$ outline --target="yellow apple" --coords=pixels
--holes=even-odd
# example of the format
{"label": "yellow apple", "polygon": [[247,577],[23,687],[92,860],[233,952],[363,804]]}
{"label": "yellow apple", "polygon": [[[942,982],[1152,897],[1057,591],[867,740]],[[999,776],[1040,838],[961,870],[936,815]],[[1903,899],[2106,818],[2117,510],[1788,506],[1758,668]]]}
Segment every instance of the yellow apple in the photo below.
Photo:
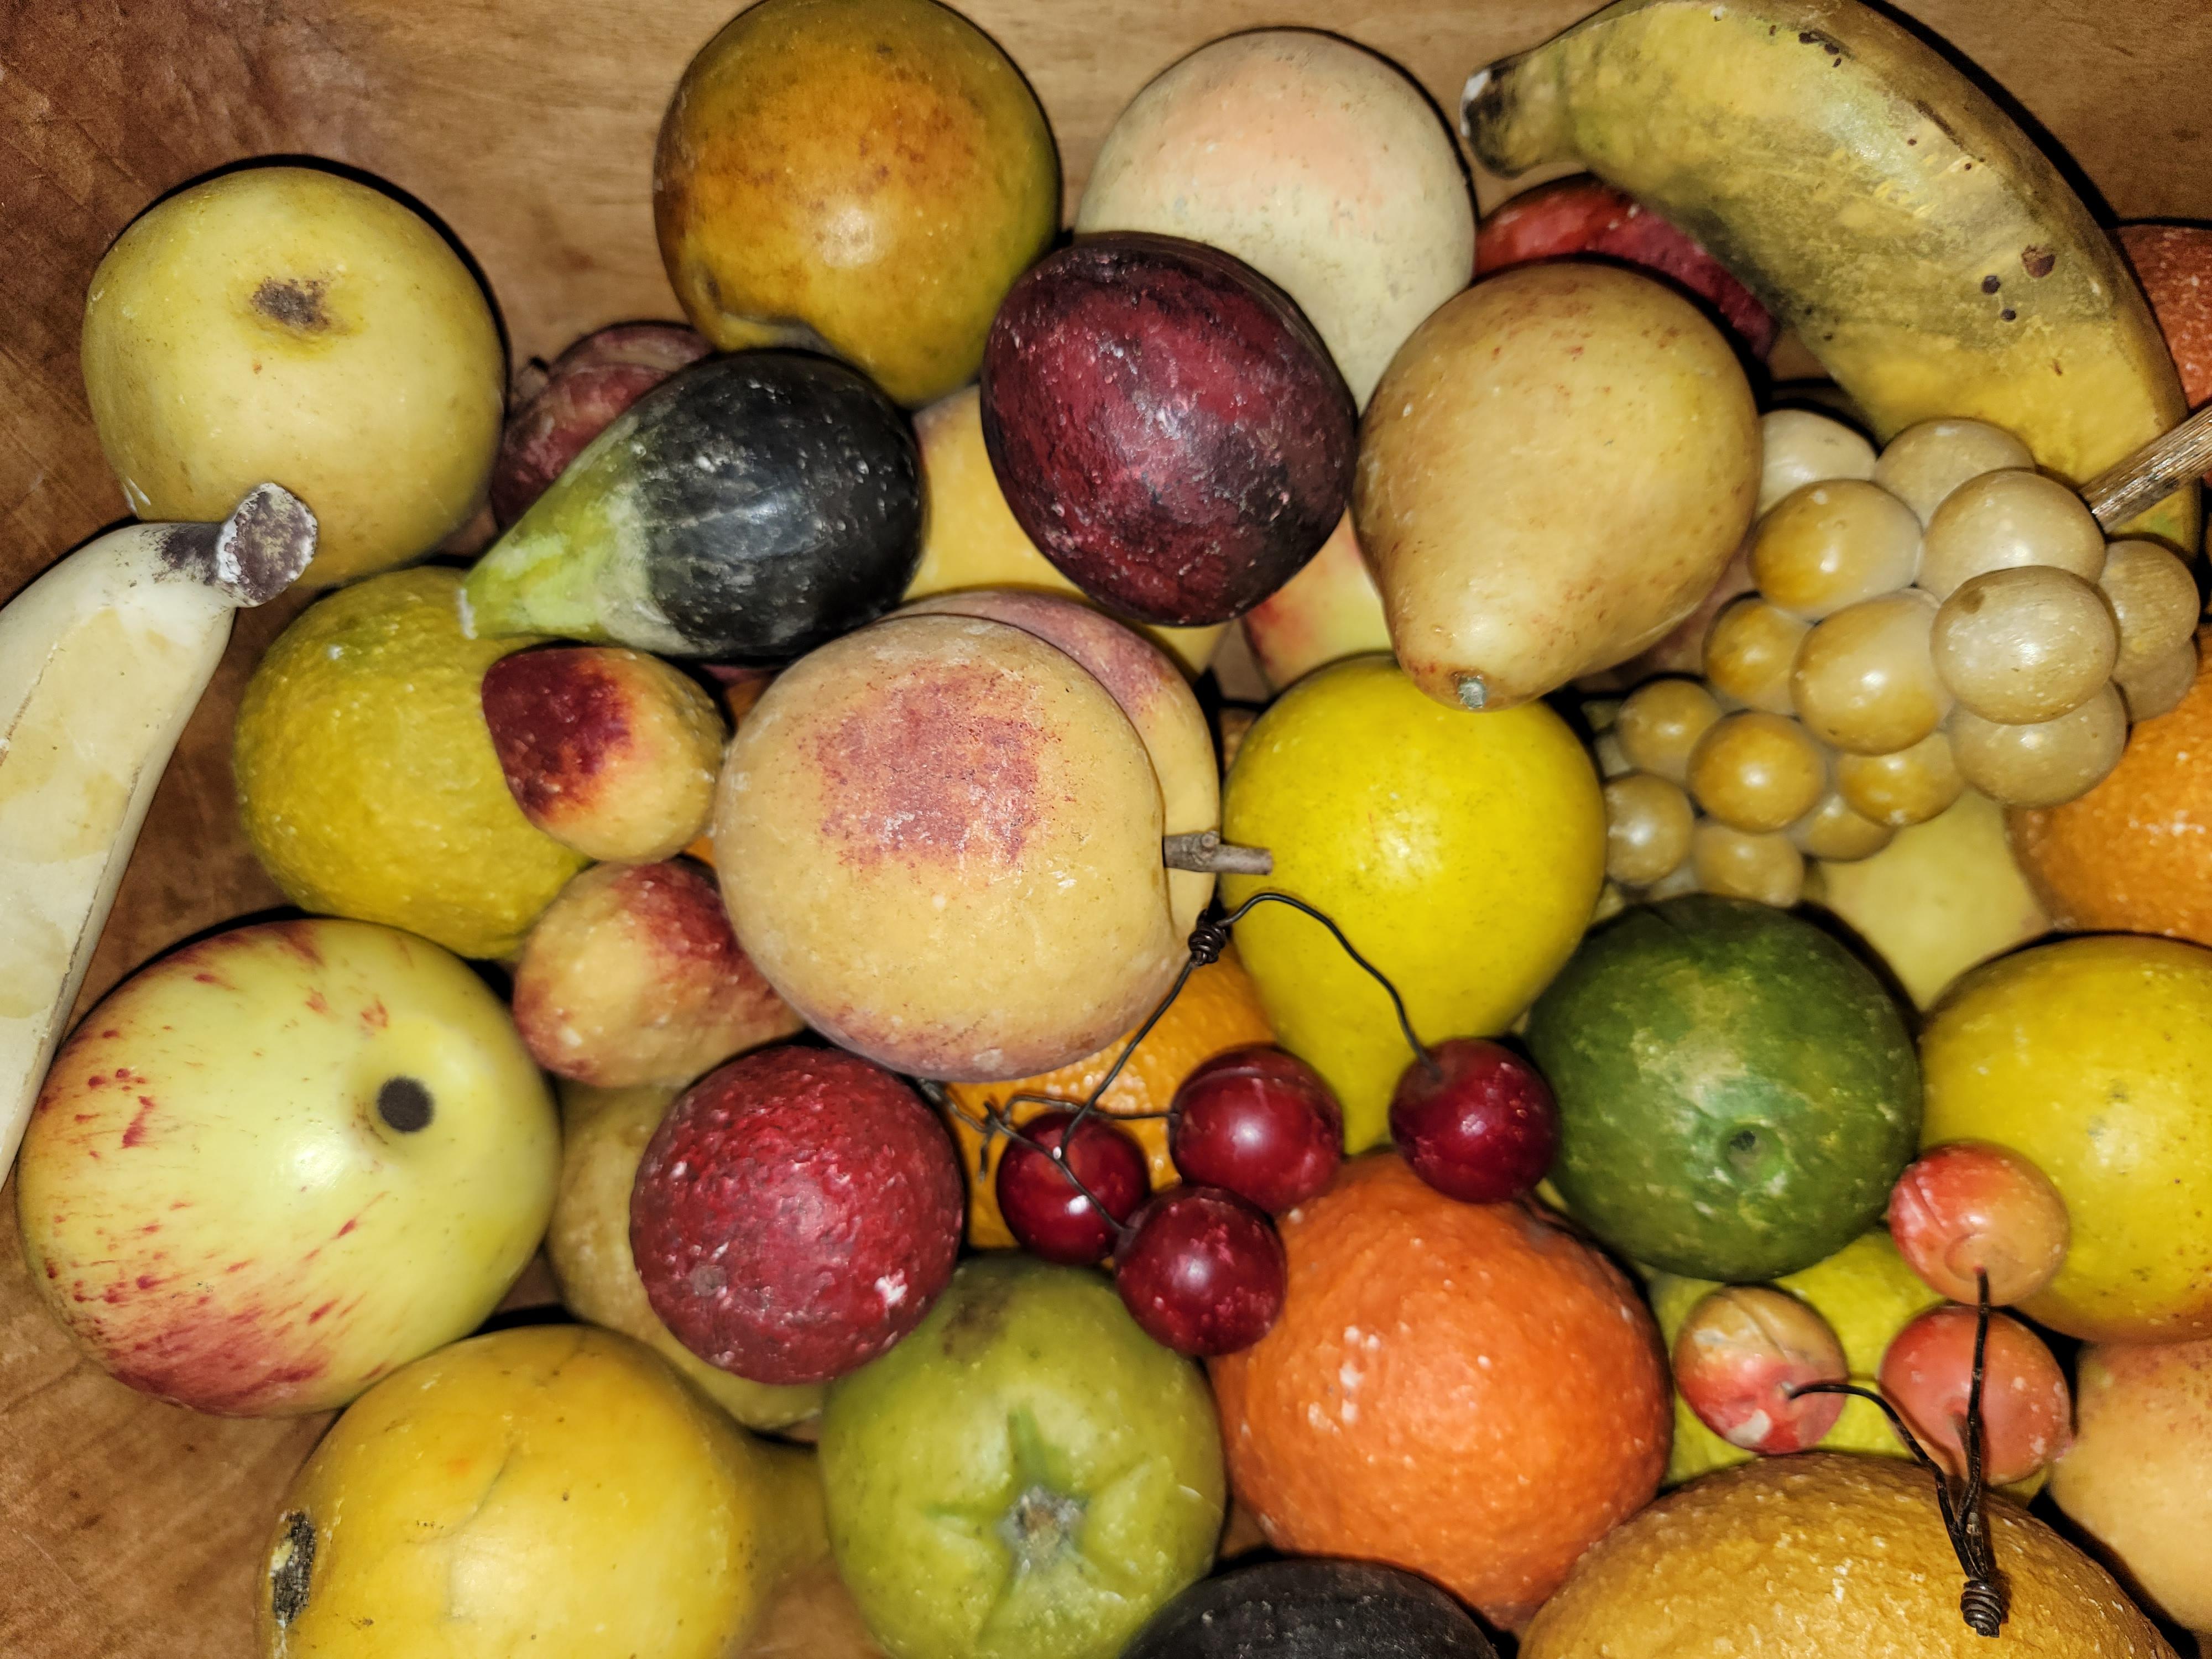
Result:
{"label": "yellow apple", "polygon": [[260,1651],[270,1659],[467,1659],[528,1653],[534,1659],[725,1659],[739,1648],[787,1573],[827,1553],[821,1492],[811,1453],[750,1441],[638,1343],[612,1333],[574,1326],[514,1328],[459,1343],[415,1364],[365,1395],[339,1421],[295,1480],[274,1528],[258,1592]]}
{"label": "yellow apple", "polygon": [[630,1195],[642,1152],[679,1090],[670,1085],[604,1090],[565,1081],[561,1086],[564,1135],[563,1166],[545,1249],[566,1306],[580,1318],[644,1342],[740,1423],[755,1429],[782,1429],[817,1414],[823,1396],[820,1387],[781,1387],[756,1382],[719,1369],[687,1350],[654,1313],[635,1266],[629,1237]]}
{"label": "yellow apple", "polygon": [[83,373],[99,438],[134,513],[143,520],[218,520],[255,484],[275,481],[307,501],[319,521],[319,552],[301,580],[308,586],[349,580],[418,559],[470,519],[483,498],[501,432],[504,352],[489,303],[468,267],[429,224],[391,196],[331,172],[287,166],[249,167],[194,186],[160,202],[125,230],[95,270],[88,295],[82,346]]}
{"label": "yellow apple", "polygon": [[[903,597],[909,602],[947,592],[989,587],[1030,589],[1085,599],[1079,589],[1039,551],[1018,524],[997,482],[982,436],[979,389],[972,385],[918,411],[914,421],[921,449],[928,509],[922,557]],[[1168,652],[1192,675],[1203,673],[1225,625],[1175,627],[1130,623]]]}
{"label": "yellow apple", "polygon": [[319,920],[238,927],[167,957],[127,981],[93,1011],[57,1057],[34,1110],[18,1167],[19,1216],[31,1277],[64,1328],[112,1376],[156,1397],[223,1415],[283,1415],[343,1406],[379,1377],[474,1328],[491,1312],[537,1249],[550,1210],[561,1156],[554,1106],[502,1004],[458,957],[419,938],[367,922]]}

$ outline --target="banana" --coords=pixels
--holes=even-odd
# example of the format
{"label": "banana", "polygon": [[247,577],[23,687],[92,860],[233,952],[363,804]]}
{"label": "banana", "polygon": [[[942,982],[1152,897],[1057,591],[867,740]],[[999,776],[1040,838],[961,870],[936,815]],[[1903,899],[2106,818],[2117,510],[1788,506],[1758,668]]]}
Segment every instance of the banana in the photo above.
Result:
{"label": "banana", "polygon": [[153,793],[181,732],[221,659],[237,608],[261,605],[292,584],[313,555],[317,524],[304,503],[276,485],[255,489],[222,524],[137,524],[106,534],[58,563],[0,611],[0,1173],[8,1169],[100,933]]}
{"label": "banana", "polygon": [[[1475,72],[1462,96],[1462,128],[1478,159],[1501,174],[1570,160],[1649,204],[1701,241],[1800,336],[1887,438],[1908,424],[1937,416],[1977,416],[2014,432],[2045,468],[2077,486],[2166,432],[2187,413],[2178,377],[2148,305],[2111,241],[2045,155],[1997,106],[1924,42],[1856,0],[1620,0],[1533,50]],[[2136,520],[2133,528],[2194,552],[2200,531],[2196,491],[2184,491]]]}

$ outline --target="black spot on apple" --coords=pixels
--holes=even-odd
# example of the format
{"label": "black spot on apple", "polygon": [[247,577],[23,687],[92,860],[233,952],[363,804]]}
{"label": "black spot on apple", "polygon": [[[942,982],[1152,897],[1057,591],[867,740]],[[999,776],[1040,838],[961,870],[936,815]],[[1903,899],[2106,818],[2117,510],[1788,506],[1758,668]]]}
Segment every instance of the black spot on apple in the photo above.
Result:
{"label": "black spot on apple", "polygon": [[283,1519],[283,1535],[269,1571],[271,1613],[280,1629],[288,1627],[305,1608],[311,1593],[313,1571],[318,1540],[312,1520],[302,1511],[292,1511]]}
{"label": "black spot on apple", "polygon": [[307,333],[328,329],[331,320],[324,305],[325,283],[313,280],[271,278],[263,280],[252,296],[252,307],[274,322]]}
{"label": "black spot on apple", "polygon": [[392,1129],[405,1134],[418,1132],[428,1127],[434,1116],[434,1103],[430,1092],[422,1083],[411,1078],[399,1077],[386,1080],[379,1089],[375,1103],[379,1115]]}

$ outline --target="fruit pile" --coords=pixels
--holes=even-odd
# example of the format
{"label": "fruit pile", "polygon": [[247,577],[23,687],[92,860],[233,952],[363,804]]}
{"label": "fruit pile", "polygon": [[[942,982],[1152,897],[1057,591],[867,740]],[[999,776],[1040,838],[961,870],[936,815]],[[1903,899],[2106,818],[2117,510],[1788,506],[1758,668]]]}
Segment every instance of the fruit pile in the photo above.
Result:
{"label": "fruit pile", "polygon": [[[1167,70],[1121,112],[1061,240],[1058,152],[1029,83],[987,35],[933,0],[757,0],[704,46],[674,88],[651,181],[661,257],[685,322],[616,325],[503,384],[499,331],[471,269],[419,215],[367,182],[290,163],[228,169],[150,206],[93,276],[82,348],[91,410],[137,523],[70,555],[0,612],[0,875],[16,907],[0,953],[0,1107],[31,1281],[59,1324],[121,1385],[215,1414],[341,1413],[272,1517],[255,1603],[263,1653],[1099,1659],[1965,1652],[1993,1636],[2043,1652],[2154,1656],[2212,1612],[2212,936],[2195,472],[2207,447],[2172,360],[2199,361],[2204,313],[2153,306],[2050,161],[1926,44],[1851,0],[1618,6],[1468,82],[1464,131],[1493,170],[1586,165],[1477,222],[1455,141],[1411,80],[1350,40],[1285,29],[1230,36]],[[241,608],[317,589],[252,668],[231,751],[242,834],[294,908],[185,943],[65,1025],[151,792]],[[2212,271],[2210,234],[2143,264],[2154,299]],[[1769,364],[1810,348],[1834,383],[1777,398]],[[1716,151],[1757,88],[1760,144]]]}

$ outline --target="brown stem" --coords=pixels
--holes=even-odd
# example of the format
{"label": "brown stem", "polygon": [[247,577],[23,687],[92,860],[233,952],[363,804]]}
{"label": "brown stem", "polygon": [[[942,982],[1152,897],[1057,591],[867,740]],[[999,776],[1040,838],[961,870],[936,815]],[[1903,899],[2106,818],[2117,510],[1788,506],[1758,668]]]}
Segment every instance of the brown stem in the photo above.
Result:
{"label": "brown stem", "polygon": [[1167,868],[1202,873],[1269,875],[1274,871],[1272,853],[1268,848],[1242,846],[1224,842],[1218,831],[1211,830],[1172,834],[1163,838],[1163,860]]}
{"label": "brown stem", "polygon": [[2208,406],[2161,437],[2086,483],[2080,492],[2107,534],[2212,471],[2212,406]]}

